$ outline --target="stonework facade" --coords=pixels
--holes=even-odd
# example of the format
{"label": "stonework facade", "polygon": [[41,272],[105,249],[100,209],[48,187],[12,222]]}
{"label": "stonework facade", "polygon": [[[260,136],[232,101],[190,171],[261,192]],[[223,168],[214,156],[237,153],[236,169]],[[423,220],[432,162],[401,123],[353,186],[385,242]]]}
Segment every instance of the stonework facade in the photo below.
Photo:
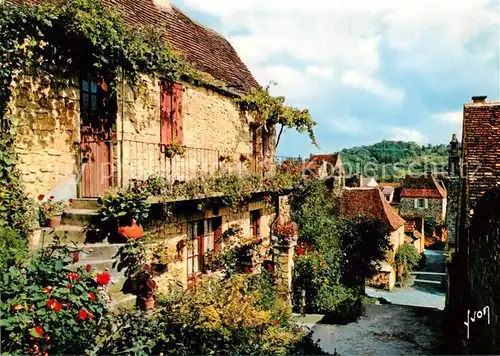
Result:
{"label": "stonework facade", "polygon": [[[432,217],[436,219],[436,221],[442,221],[445,216],[446,208],[446,199],[439,198],[418,198],[402,197],[399,206],[399,214],[404,218],[410,219],[418,217]],[[424,199],[423,204],[418,200]],[[423,205],[422,208],[419,204]]]}
{"label": "stonework facade", "polygon": [[80,96],[78,87],[74,85],[65,85],[65,89],[55,90],[54,85],[49,78],[39,77],[20,76],[12,82],[12,94],[6,115],[15,118],[16,140],[16,149],[19,159],[17,167],[25,180],[27,193],[33,196],[51,193],[55,187],[63,185],[76,192],[76,178],[78,173],[77,156],[77,145],[75,145],[79,140],[79,100]]}

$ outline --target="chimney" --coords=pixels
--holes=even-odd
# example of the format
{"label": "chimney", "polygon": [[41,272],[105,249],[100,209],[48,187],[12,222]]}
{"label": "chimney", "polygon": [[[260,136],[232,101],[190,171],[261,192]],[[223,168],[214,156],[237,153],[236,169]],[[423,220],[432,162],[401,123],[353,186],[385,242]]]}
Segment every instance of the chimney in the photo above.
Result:
{"label": "chimney", "polygon": [[473,103],[485,103],[487,96],[485,95],[483,96],[472,96],[472,98],[471,98]]}
{"label": "chimney", "polygon": [[359,187],[363,187],[363,176],[360,172],[359,174],[359,178],[358,176],[359,182]]}

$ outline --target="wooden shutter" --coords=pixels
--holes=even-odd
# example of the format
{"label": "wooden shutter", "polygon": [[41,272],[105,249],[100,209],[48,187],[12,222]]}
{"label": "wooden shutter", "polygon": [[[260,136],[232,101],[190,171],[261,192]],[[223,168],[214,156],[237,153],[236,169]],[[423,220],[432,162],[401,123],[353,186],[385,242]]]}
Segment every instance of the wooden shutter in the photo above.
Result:
{"label": "wooden shutter", "polygon": [[428,199],[425,199],[425,209],[428,209]]}
{"label": "wooden shutter", "polygon": [[173,134],[172,141],[179,144],[183,144],[183,128],[182,111],[183,91],[183,87],[180,83],[175,83],[173,87],[173,114],[172,118],[173,120],[172,124],[173,128],[172,130]]}
{"label": "wooden shutter", "polygon": [[172,83],[163,81],[161,85],[161,122],[160,143],[165,145],[173,143],[172,137],[173,127],[172,129],[173,101],[173,92]]}
{"label": "wooden shutter", "polygon": [[415,199],[414,202],[414,208],[418,208],[419,207],[418,204],[418,199]]}

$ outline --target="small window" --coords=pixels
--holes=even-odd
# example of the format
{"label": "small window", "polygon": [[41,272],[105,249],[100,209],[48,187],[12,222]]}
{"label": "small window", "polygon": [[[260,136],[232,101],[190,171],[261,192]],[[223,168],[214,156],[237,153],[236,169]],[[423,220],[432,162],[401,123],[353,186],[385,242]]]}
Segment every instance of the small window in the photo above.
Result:
{"label": "small window", "polygon": [[426,208],[426,199],[418,199],[418,206],[421,210],[422,209]]}
{"label": "small window", "polygon": [[268,133],[264,130],[262,130],[262,153],[263,157],[265,157],[269,154],[270,150],[270,138],[269,133]]}
{"label": "small window", "polygon": [[252,156],[256,157],[258,153],[258,141],[257,143],[258,133],[257,135],[258,126],[256,125],[251,125],[250,128],[250,137],[249,148],[252,155]]}

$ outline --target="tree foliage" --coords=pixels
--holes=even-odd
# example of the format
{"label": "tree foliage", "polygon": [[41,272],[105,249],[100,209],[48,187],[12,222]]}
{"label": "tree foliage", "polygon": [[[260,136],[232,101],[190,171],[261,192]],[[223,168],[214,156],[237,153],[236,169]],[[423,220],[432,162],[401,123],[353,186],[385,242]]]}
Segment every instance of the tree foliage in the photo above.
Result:
{"label": "tree foliage", "polygon": [[301,133],[307,132],[313,144],[317,146],[314,131],[314,127],[317,123],[312,120],[308,110],[301,110],[285,104],[285,97],[281,96],[277,97],[271,95],[269,91],[270,87],[268,86],[265,88],[253,88],[244,97],[234,99],[243,111],[254,113],[258,119],[268,131],[277,124],[281,125],[280,131],[277,138],[276,147],[278,146],[284,128],[292,128]]}
{"label": "tree foliage", "polygon": [[443,144],[432,146],[433,145],[421,146],[414,142],[390,141],[385,140],[371,145],[350,148],[342,150],[342,159],[350,174],[358,173],[362,173],[366,176],[376,176],[383,180],[389,181],[396,180],[408,173],[423,172],[429,169],[436,169],[436,171],[446,171],[448,160],[448,146]]}

